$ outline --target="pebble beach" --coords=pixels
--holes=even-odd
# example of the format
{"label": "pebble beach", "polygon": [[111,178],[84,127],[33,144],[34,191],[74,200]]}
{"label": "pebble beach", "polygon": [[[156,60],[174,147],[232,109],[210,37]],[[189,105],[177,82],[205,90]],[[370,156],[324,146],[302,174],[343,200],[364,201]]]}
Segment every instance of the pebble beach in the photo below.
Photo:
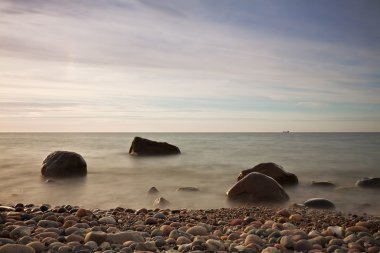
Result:
{"label": "pebble beach", "polygon": [[52,252],[62,253],[77,252],[87,253],[163,252],[238,252],[251,253],[260,252],[265,253],[288,252],[361,252],[378,253],[380,249],[380,217],[368,215],[364,213],[358,214],[347,213],[331,210],[323,210],[297,206],[290,206],[286,208],[267,207],[263,206],[198,210],[178,209],[131,209],[119,207],[107,210],[89,209],[69,205],[53,207],[47,204],[38,206],[30,204],[26,205],[20,203],[15,205],[0,205],[0,253],[34,253]]}

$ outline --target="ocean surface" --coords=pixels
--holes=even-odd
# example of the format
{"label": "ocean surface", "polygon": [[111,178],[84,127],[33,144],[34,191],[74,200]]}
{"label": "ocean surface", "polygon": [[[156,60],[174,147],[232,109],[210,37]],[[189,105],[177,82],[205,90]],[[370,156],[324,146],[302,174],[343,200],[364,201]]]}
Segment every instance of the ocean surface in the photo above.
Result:
{"label": "ocean surface", "polygon": [[[300,180],[299,186],[285,189],[291,198],[287,204],[300,203],[309,198],[324,197],[334,202],[339,210],[346,212],[364,212],[380,215],[380,190],[366,190],[355,187],[355,182],[362,177],[380,177],[380,133],[0,133],[0,169],[1,175],[0,204],[17,203],[25,203],[61,205],[66,204],[83,206],[89,208],[113,208],[119,206],[131,208],[151,207],[155,198],[146,194],[153,185],[160,191],[160,195],[172,202],[172,208],[202,209],[228,207],[224,194],[235,182],[241,170],[247,169],[263,162],[274,162],[282,166],[288,171],[296,174]],[[57,150],[73,151],[82,155],[87,162],[88,174],[86,178],[74,180],[56,180],[48,183],[41,175],[40,169],[42,162],[48,154]],[[165,141],[178,146],[181,150],[182,155],[158,157],[135,157],[128,154],[130,145],[135,135],[158,141]],[[333,189],[317,189],[309,185],[314,181],[331,181],[338,186]],[[176,188],[188,186],[200,188],[199,192],[189,193],[177,192]]]}

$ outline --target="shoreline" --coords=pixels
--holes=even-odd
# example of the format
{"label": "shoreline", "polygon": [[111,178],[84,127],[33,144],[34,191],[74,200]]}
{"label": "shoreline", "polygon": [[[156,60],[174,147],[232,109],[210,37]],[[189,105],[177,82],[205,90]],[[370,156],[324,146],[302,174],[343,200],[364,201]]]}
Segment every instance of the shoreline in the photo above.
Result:
{"label": "shoreline", "polygon": [[53,207],[46,205],[41,206],[17,204],[12,206],[0,206],[0,253],[27,252],[56,252],[60,253],[79,252],[104,252],[108,253],[121,252],[217,252],[239,252],[250,253],[259,252],[268,253],[301,251],[310,252],[380,252],[380,217],[364,214],[343,213],[335,210],[325,210],[294,206],[283,208],[261,206],[255,207],[242,207],[196,210],[182,209],[132,209],[119,207],[107,210],[79,208],[68,205]]}

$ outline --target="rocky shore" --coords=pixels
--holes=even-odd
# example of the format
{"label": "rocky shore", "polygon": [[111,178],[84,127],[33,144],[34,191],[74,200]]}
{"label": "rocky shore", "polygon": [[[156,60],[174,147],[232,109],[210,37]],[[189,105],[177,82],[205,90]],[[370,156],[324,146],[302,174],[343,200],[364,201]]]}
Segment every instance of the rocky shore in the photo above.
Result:
{"label": "rocky shore", "polygon": [[61,253],[80,252],[84,253],[101,252],[109,253],[142,252],[239,252],[250,253],[261,252],[265,253],[286,252],[359,252],[378,253],[380,249],[380,218],[363,214],[346,214],[336,211],[311,209],[306,207],[272,208],[262,206],[249,208],[227,208],[204,210],[180,210],[158,209],[153,210],[143,209],[135,210],[118,207],[110,210],[91,210],[68,205],[55,207],[44,205],[39,206],[18,204],[0,206],[0,253],[38,253],[42,252]]}

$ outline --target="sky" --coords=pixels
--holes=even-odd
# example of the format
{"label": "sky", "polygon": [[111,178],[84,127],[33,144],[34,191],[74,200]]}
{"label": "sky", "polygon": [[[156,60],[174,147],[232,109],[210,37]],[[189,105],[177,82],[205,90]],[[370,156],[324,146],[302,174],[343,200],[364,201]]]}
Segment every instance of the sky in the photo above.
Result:
{"label": "sky", "polygon": [[0,0],[0,132],[281,132],[285,130],[296,132],[380,132],[380,0],[321,0],[317,1],[289,0],[278,1],[264,0],[81,0]]}

